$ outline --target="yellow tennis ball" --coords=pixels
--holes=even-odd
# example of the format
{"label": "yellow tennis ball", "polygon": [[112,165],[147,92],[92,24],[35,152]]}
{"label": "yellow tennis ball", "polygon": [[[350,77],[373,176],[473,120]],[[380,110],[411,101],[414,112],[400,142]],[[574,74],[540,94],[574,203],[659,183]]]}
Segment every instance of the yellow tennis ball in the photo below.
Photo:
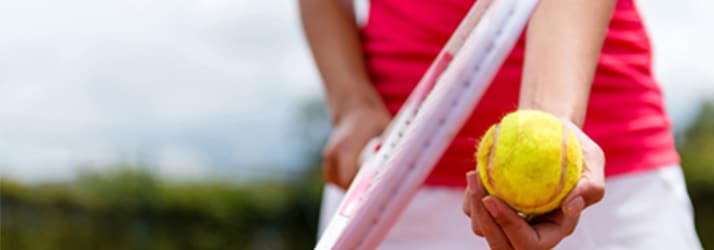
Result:
{"label": "yellow tennis ball", "polygon": [[558,118],[548,113],[531,110],[523,110],[508,114],[498,123],[489,128],[482,138],[478,146],[476,154],[479,174],[483,184],[489,194],[500,199],[519,212],[529,215],[537,215],[546,213],[560,207],[562,201],[577,183],[580,178],[582,169],[582,155],[579,143],[574,133]]}

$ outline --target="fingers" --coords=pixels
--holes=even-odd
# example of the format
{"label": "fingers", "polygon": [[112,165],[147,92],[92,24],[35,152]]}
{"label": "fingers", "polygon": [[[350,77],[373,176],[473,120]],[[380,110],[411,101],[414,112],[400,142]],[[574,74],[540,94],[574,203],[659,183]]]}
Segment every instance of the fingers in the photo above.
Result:
{"label": "fingers", "polygon": [[328,144],[323,151],[322,156],[323,154],[323,176],[326,182],[328,183],[339,184],[339,178],[335,150],[333,145],[330,145],[333,143],[328,143]]}
{"label": "fingers", "polygon": [[330,139],[323,152],[323,174],[326,182],[333,183],[343,189],[347,189],[351,183],[358,170],[357,165],[357,160],[361,147],[360,149],[361,144],[353,144],[346,136],[350,135],[342,130],[337,130]]}
{"label": "fingers", "polygon": [[561,208],[563,214],[569,217],[578,217],[579,215],[586,206],[586,203],[584,198],[580,196],[577,196],[571,200],[564,202]]}
{"label": "fingers", "polygon": [[357,152],[360,152],[356,150],[347,151],[340,156],[338,160],[339,164],[338,170],[339,182],[339,186],[345,189],[349,188],[358,170],[357,161],[358,156]]}
{"label": "fingers", "polygon": [[[323,152],[323,174],[326,182],[334,184],[343,189],[347,189],[348,188],[352,178],[355,175],[356,171],[355,163],[351,163],[345,159],[344,153],[340,153],[333,144],[328,144],[328,145]],[[354,171],[350,170],[354,169]]]}
{"label": "fingers", "polygon": [[560,209],[545,215],[539,216],[530,222],[523,218],[519,214],[497,198],[486,195],[476,171],[472,171],[467,174],[468,187],[464,197],[462,208],[465,214],[471,217],[471,227],[475,234],[484,236],[492,249],[550,249],[554,247],[564,238],[574,232],[582,212],[586,207],[595,203],[602,199],[604,195],[604,157],[601,149],[580,130],[576,130],[583,145],[584,164],[582,176],[575,188],[567,195]]}
{"label": "fingers", "polygon": [[474,183],[472,183],[470,174],[471,175],[472,175],[474,171],[469,171],[471,172],[467,172],[466,177],[467,184],[466,188],[464,192],[464,196],[462,204],[462,209],[464,213],[467,217],[471,217],[471,202],[472,202],[470,190],[471,190]]}
{"label": "fingers", "polygon": [[[585,208],[601,200],[604,196],[605,191],[604,172],[604,158],[601,157],[602,151],[598,148],[594,151],[585,150],[583,155],[584,159],[582,177],[573,189],[564,200],[563,204],[568,204],[578,197],[582,197],[585,202]],[[598,147],[594,143],[592,147]]]}
{"label": "fingers", "polygon": [[[581,213],[586,206],[585,199],[580,196],[573,197],[568,203],[564,203],[562,210],[558,210],[547,215],[537,217],[536,221],[532,221],[532,225],[504,203],[496,198],[485,194],[480,179],[474,170],[466,174],[468,186],[465,194],[463,206],[464,213],[471,217],[471,225],[473,233],[485,237],[491,249],[549,249],[554,247],[565,237],[573,233],[575,229]],[[584,188],[589,186],[583,184]]]}
{"label": "fingers", "polygon": [[471,195],[472,202],[470,204],[472,227],[474,233],[479,234],[485,237],[491,249],[513,249],[509,242],[509,240],[496,222],[486,209],[481,201],[486,195],[477,174],[473,173],[468,176],[471,182],[476,184],[471,187],[477,187],[469,189],[469,195]]}
{"label": "fingers", "polygon": [[[479,177],[476,171],[471,171],[466,174],[467,182],[467,187],[465,192],[463,204],[462,203],[464,213],[469,217],[473,216],[472,215],[471,209],[473,201],[478,201],[482,195],[476,192],[482,190],[480,184],[476,182]],[[479,236],[484,236],[480,228],[478,221],[474,220],[471,220],[471,226],[472,230],[475,234]]]}
{"label": "fingers", "polygon": [[564,200],[563,204],[563,212],[568,213],[568,204],[574,204],[579,197],[585,201],[585,208],[599,201],[603,198],[605,190],[604,178],[605,158],[604,153],[600,147],[578,127],[571,123],[566,123],[575,134],[580,143],[583,156],[583,168],[582,177],[574,188]]}
{"label": "fingers", "polygon": [[527,223],[525,219],[520,216],[514,211],[502,202],[496,198],[491,196],[488,196],[482,199],[482,203],[487,210],[489,214],[500,228],[514,249],[533,249],[532,246],[537,236],[532,227]]}
{"label": "fingers", "polygon": [[586,172],[591,174],[594,180],[600,180],[604,179],[604,174],[605,156],[603,151],[598,144],[594,141],[572,122],[566,121],[565,124],[569,127],[571,131],[575,133],[577,140],[580,142],[581,150],[583,154],[584,167]]}
{"label": "fingers", "polygon": [[579,203],[582,203],[582,207],[584,208],[594,204],[601,200],[604,197],[605,189],[604,183],[601,181],[595,181],[585,176],[579,180],[579,181],[573,189],[563,201],[562,210],[565,213],[571,215],[577,212],[575,211],[570,211],[574,208],[580,206]]}
{"label": "fingers", "polygon": [[564,213],[561,211],[556,211],[548,215],[540,223],[533,225],[533,228],[536,233],[536,245],[541,247],[539,249],[550,249],[554,247],[563,239],[567,236],[573,233],[579,220],[580,215],[584,207],[584,203],[580,203],[580,206],[569,215]]}
{"label": "fingers", "polygon": [[574,231],[584,206],[584,201],[581,199],[575,199],[575,205],[572,209],[570,214],[566,214],[560,211],[547,215],[537,223],[531,226],[528,222],[505,204],[494,197],[488,196],[482,199],[484,206],[507,238],[511,246],[515,249],[549,249],[554,247],[565,237],[569,235]]}
{"label": "fingers", "polygon": [[327,145],[323,153],[324,167],[324,173],[326,181],[334,183],[344,189],[348,188],[358,171],[358,158],[364,147],[375,137],[379,136],[392,119],[387,109],[381,105],[369,105],[367,106],[356,106],[351,108],[340,115],[341,118],[335,120],[335,125]]}

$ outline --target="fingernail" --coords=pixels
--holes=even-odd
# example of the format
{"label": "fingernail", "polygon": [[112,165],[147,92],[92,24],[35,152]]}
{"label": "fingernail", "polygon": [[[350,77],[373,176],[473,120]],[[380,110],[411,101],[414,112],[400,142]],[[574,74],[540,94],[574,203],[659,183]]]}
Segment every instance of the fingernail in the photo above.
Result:
{"label": "fingernail", "polygon": [[495,217],[499,212],[499,209],[497,204],[493,197],[487,196],[482,199],[482,202],[484,206],[488,211],[490,215]]}
{"label": "fingernail", "polygon": [[585,203],[584,199],[582,197],[578,197],[570,201],[566,206],[567,214],[572,216],[578,214],[584,209]]}

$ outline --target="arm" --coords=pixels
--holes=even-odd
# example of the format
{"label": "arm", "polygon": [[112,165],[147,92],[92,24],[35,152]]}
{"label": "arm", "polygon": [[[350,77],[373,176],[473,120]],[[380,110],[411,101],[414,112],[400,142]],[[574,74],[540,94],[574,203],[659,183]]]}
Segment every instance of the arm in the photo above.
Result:
{"label": "arm", "polygon": [[356,107],[365,105],[370,106],[382,106],[381,100],[370,83],[363,57],[363,53],[351,1],[339,0],[300,0],[300,9],[303,26],[307,40],[322,78],[333,120],[335,123],[339,122],[343,114]]}
{"label": "arm", "polygon": [[379,135],[388,124],[391,118],[380,98],[370,81],[365,64],[358,30],[350,1],[341,0],[300,0],[299,4],[304,30],[314,58],[321,75],[334,127],[333,131],[323,152],[324,175],[327,181],[338,185],[343,188],[347,188],[356,174],[357,170],[357,158],[362,149],[370,139]]}
{"label": "arm", "polygon": [[519,109],[537,109],[549,112],[571,121],[579,126],[583,125],[591,85],[601,48],[615,2],[614,0],[600,0],[596,1],[580,0],[543,0],[535,12],[528,27],[527,36],[526,53],[523,78],[521,87]]}
{"label": "arm", "polygon": [[528,28],[524,72],[521,87],[519,109],[536,109],[549,112],[561,118],[566,126],[576,134],[583,150],[584,170],[580,181],[564,200],[561,209],[529,221],[521,217],[501,201],[484,193],[477,173],[473,172],[466,174],[469,185],[464,202],[464,211],[472,218],[472,228],[475,233],[485,237],[492,249],[551,249],[565,237],[572,233],[584,208],[599,201],[604,196],[604,156],[600,147],[579,129],[584,121],[591,84],[615,0],[542,0],[533,15]]}

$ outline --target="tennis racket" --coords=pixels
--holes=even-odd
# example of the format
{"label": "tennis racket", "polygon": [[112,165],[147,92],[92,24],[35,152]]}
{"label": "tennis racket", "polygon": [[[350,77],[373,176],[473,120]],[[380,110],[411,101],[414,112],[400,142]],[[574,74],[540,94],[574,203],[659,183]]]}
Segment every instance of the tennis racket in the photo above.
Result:
{"label": "tennis racket", "polygon": [[364,249],[375,249],[384,238],[401,213],[413,197],[436,163],[471,113],[521,34],[539,0],[479,0],[471,9],[435,60],[380,139],[369,143],[363,152],[360,170],[335,214],[324,231],[315,249],[323,250]]}

